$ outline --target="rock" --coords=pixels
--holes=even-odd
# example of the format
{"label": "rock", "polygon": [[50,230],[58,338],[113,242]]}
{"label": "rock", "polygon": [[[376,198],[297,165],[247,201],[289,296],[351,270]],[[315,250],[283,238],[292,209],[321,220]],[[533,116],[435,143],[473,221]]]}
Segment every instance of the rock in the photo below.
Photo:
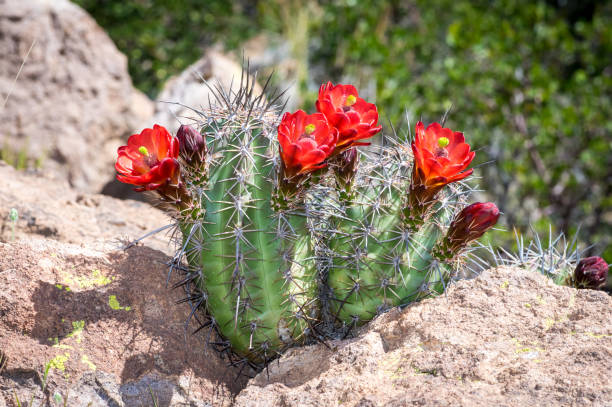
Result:
{"label": "rock", "polygon": [[[195,109],[208,108],[209,102],[218,103],[209,88],[205,85],[203,79],[211,86],[219,85],[226,90],[231,90],[235,92],[239,89],[242,70],[241,65],[230,57],[218,51],[210,49],[203,57],[187,68],[180,74],[168,80],[157,99],[158,101],[155,107],[155,114],[151,122],[162,125],[174,134],[180,125],[179,120],[184,124],[189,124],[198,119],[197,113],[184,106],[188,106]],[[254,91],[255,96],[261,93],[261,87],[256,83]],[[182,106],[174,103],[180,103]]]}
{"label": "rock", "polygon": [[[151,405],[168,406],[227,406],[245,383],[236,368],[227,367],[227,361],[205,346],[210,332],[205,328],[196,335],[190,334],[198,325],[192,317],[192,325],[185,326],[192,310],[187,304],[175,304],[186,296],[182,288],[170,289],[182,277],[174,272],[167,285],[167,254],[148,245],[169,251],[163,237],[145,239],[146,246],[136,245],[126,250],[118,250],[116,239],[125,236],[135,237],[169,221],[160,211],[142,203],[118,200],[104,196],[78,193],[45,177],[16,171],[7,165],[0,165],[0,216],[3,221],[0,248],[0,350],[8,358],[0,370],[0,405],[16,406],[15,393],[22,404],[34,397],[34,405],[62,405],[66,397],[68,406],[136,406]],[[15,206],[20,214],[13,239],[10,221],[5,221],[10,206]]]}
{"label": "rock", "polygon": [[[451,286],[446,295],[426,300],[401,310],[392,310],[356,332],[356,338],[292,349],[247,384],[240,371],[205,346],[210,334],[205,328],[196,335],[189,334],[197,325],[184,328],[191,311],[188,305],[175,303],[186,296],[181,289],[170,290],[166,284],[169,248],[163,236],[151,237],[126,250],[118,250],[118,237],[134,238],[169,221],[161,212],[144,204],[77,192],[43,175],[19,172],[6,165],[0,165],[0,300],[0,380],[0,406],[16,406],[15,393],[21,402],[34,398],[34,406],[59,405],[82,406],[353,406],[404,405],[513,406],[610,406],[612,390],[608,376],[612,368],[612,299],[603,292],[557,286],[540,274],[512,268],[497,268]],[[14,235],[9,210],[14,207],[19,214]],[[181,279],[175,272],[170,276],[169,287]]]}
{"label": "rock", "polygon": [[[149,247],[136,246],[124,251],[98,251],[85,247],[38,238],[16,243],[0,243],[0,324],[0,346],[8,357],[8,363],[0,378],[0,396],[10,406],[14,401],[13,389],[21,402],[34,396],[40,400],[39,405],[48,397],[67,397],[69,406],[132,406],[153,405],[153,397],[162,406],[189,406],[228,405],[241,384],[236,370],[226,367],[226,362],[210,349],[206,351],[206,332],[191,336],[194,326],[184,329],[191,309],[184,304],[175,304],[186,295],[181,289],[172,290],[166,286],[168,256]],[[47,366],[46,393],[42,392],[42,377]],[[176,272],[169,285],[180,280]]]}
{"label": "rock", "polygon": [[[126,57],[120,53],[107,35],[86,12],[67,0],[0,0],[0,67],[0,120],[3,124],[3,131],[0,135],[0,145],[15,152],[24,151],[33,159],[41,159],[43,167],[82,191],[97,192],[113,177],[116,150],[131,132],[152,116],[153,104],[144,95],[134,89],[128,73]],[[17,73],[32,44],[32,49],[16,82]],[[11,92],[5,107],[1,107],[8,93]]]}
{"label": "rock", "polygon": [[320,344],[291,350],[250,382],[237,398],[235,406],[439,406],[443,405],[464,406],[611,406],[612,387],[609,377],[612,367],[612,299],[603,292],[557,286],[541,275],[519,269],[499,268],[485,272],[476,279],[463,281],[451,286],[446,295],[384,314],[362,329],[354,339],[330,343],[331,350]]}
{"label": "rock", "polygon": [[[84,245],[97,250],[114,250],[127,243],[172,222],[165,213],[144,203],[129,200],[119,201],[108,196],[84,194],[71,189],[66,181],[53,180],[49,174],[39,173],[30,174],[16,170],[0,161],[0,177],[3,181],[0,187],[0,242],[28,240],[34,237],[43,237],[64,242]],[[170,255],[172,250],[167,233],[162,232],[146,239],[146,244],[150,247],[160,250]],[[16,222],[10,221],[9,214],[12,209],[16,209],[18,217]]]}

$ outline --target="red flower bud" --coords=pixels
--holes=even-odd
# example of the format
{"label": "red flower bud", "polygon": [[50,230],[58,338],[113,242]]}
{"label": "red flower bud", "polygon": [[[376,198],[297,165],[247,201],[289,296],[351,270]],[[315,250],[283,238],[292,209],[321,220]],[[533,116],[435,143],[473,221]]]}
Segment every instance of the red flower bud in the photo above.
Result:
{"label": "red flower bud", "polygon": [[596,256],[585,258],[580,260],[574,272],[573,281],[574,288],[600,289],[605,283],[608,275],[609,267],[603,258]]}
{"label": "red flower bud", "polygon": [[177,184],[179,179],[180,167],[177,160],[179,152],[179,141],[171,136],[165,128],[155,124],[153,129],[148,128],[143,130],[140,134],[135,134],[129,137],[127,145],[118,148],[118,156],[115,166],[118,173],[117,178],[121,182],[139,186],[136,191],[154,190],[167,183]]}
{"label": "red flower bud", "polygon": [[349,185],[352,181],[357,171],[359,163],[359,154],[356,147],[352,147],[337,156],[335,172],[337,177],[343,186]]}
{"label": "red flower bud", "polygon": [[206,151],[205,141],[202,135],[192,127],[188,125],[181,125],[178,130],[176,136],[179,141],[180,147],[180,154],[188,163],[194,160],[203,161]]}
{"label": "red flower bud", "polygon": [[445,237],[436,254],[438,258],[447,259],[454,257],[458,252],[464,248],[471,242],[479,238],[488,230],[496,224],[500,215],[498,208],[494,203],[489,202],[487,203],[475,203],[464,208],[455,218],[452,222]]}
{"label": "red flower bud", "polygon": [[339,136],[336,148],[337,153],[353,146],[364,145],[371,143],[357,142],[357,140],[369,138],[381,131],[382,126],[377,126],[378,118],[378,112],[375,104],[368,103],[363,99],[359,97],[356,88],[352,85],[345,85],[339,84],[334,86],[330,81],[320,87],[318,99],[316,103],[317,110],[325,115],[331,126],[337,128],[339,132]]}
{"label": "red flower bud", "polygon": [[325,161],[334,150],[338,136],[338,130],[330,127],[324,115],[320,113],[308,115],[301,109],[292,114],[285,113],[278,128],[278,140],[280,144],[280,152],[284,167],[283,177],[287,178],[311,172],[326,165]]}

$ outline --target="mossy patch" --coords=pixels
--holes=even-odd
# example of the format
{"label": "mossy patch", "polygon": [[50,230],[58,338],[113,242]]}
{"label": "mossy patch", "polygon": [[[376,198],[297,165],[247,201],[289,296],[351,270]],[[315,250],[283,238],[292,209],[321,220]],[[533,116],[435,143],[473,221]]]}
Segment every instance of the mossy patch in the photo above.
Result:
{"label": "mossy patch", "polygon": [[115,295],[110,295],[109,298],[109,306],[114,310],[121,310],[130,311],[132,307],[128,306],[121,306]]}
{"label": "mossy patch", "polygon": [[[80,289],[89,289],[101,287],[105,286],[109,284],[115,280],[115,277],[108,277],[103,274],[99,269],[93,269],[90,275],[86,276],[76,276],[62,271],[62,279],[65,285],[74,287],[78,287]],[[65,289],[69,292],[69,287]]]}
{"label": "mossy patch", "polygon": [[65,371],[65,363],[70,359],[70,355],[67,351],[66,353],[55,356],[54,358],[50,360],[49,365],[52,368],[60,371],[63,372]]}
{"label": "mossy patch", "polygon": [[76,321],[72,322],[73,330],[67,336],[68,338],[73,337],[74,337],[77,343],[81,343],[82,337],[82,332],[84,328],[85,324],[85,320],[79,320],[81,321]]}

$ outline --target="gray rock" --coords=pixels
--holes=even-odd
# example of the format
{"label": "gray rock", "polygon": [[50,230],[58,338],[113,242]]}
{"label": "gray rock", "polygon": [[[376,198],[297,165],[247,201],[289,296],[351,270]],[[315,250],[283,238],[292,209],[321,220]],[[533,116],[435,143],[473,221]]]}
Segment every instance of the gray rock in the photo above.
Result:
{"label": "gray rock", "polygon": [[110,375],[100,371],[85,373],[75,385],[62,396],[68,399],[67,405],[74,406],[109,407],[124,407],[125,405],[122,400],[119,390],[119,386],[114,378]]}
{"label": "gray rock", "polygon": [[[3,125],[0,135],[0,145],[14,152],[25,150],[32,159],[42,158],[43,168],[54,173],[82,191],[97,192],[114,176],[114,162],[117,148],[127,136],[152,114],[152,102],[133,88],[127,69],[126,57],[120,53],[107,35],[86,12],[67,0],[0,0],[0,105],[0,121]],[[16,82],[17,73],[30,48],[35,43]],[[2,110],[2,104],[9,93],[8,101]]]}

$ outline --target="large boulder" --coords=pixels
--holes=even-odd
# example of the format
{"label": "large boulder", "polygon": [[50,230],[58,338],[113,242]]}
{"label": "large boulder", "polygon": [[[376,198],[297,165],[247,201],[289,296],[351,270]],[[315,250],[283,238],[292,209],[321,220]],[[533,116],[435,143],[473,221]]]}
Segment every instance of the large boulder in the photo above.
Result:
{"label": "large boulder", "polygon": [[[113,165],[117,146],[152,114],[152,102],[133,88],[127,69],[126,57],[120,53],[107,35],[86,12],[68,0],[0,0],[0,105],[0,147],[15,152],[25,151],[32,159],[40,159],[45,170],[52,171],[75,187],[83,191],[98,192],[113,176]],[[19,69],[27,56],[26,62],[18,77]],[[6,106],[1,106],[8,94]]]}
{"label": "large boulder", "polygon": [[515,268],[499,268],[484,273],[475,279],[460,282],[449,289],[447,295],[417,303],[402,310],[389,311],[362,329],[357,338],[291,350],[265,372],[259,374],[237,398],[235,406],[301,406],[545,406],[609,406],[612,399],[612,299],[604,292],[557,286],[540,274]]}

